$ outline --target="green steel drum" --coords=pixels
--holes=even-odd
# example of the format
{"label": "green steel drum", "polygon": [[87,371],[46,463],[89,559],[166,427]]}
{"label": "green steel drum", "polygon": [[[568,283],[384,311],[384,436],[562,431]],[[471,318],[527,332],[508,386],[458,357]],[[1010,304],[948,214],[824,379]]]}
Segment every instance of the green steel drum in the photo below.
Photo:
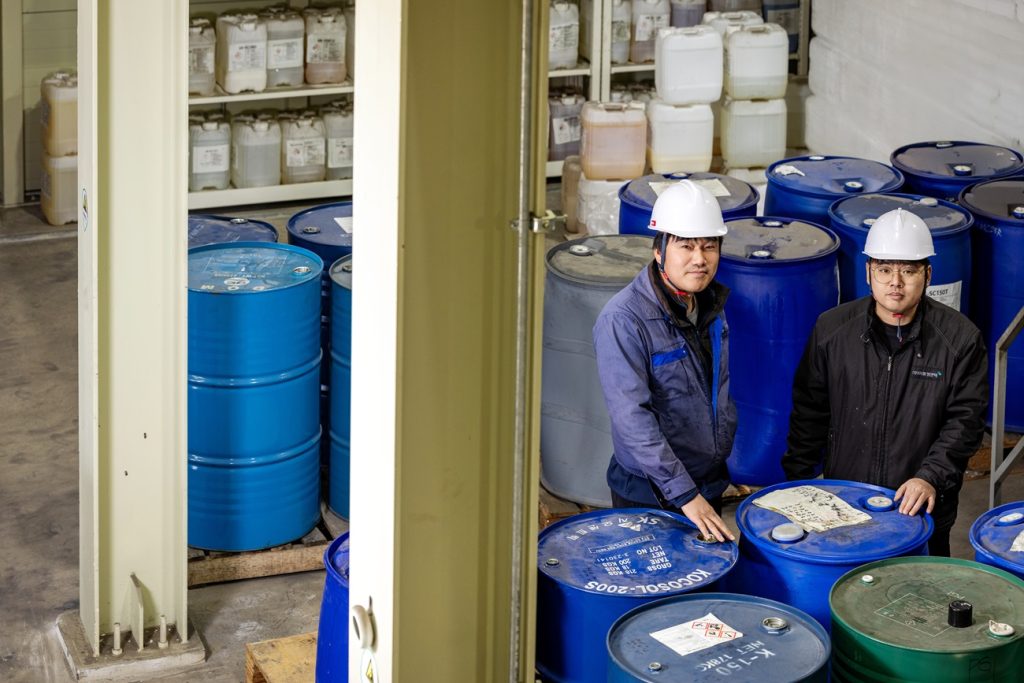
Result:
{"label": "green steel drum", "polygon": [[869,563],[845,574],[833,586],[830,597],[832,621],[832,681],[836,683],[959,682],[1019,683],[1024,680],[1024,582],[1007,572],[967,560],[932,557],[902,557]]}

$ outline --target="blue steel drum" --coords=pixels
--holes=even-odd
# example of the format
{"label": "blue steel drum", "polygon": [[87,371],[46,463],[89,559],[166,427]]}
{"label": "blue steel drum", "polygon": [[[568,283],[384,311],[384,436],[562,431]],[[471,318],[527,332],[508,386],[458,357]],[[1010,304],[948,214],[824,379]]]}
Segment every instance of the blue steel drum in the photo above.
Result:
{"label": "blue steel drum", "polygon": [[708,683],[727,680],[739,683],[802,682],[826,683],[831,650],[829,636],[818,622],[803,612],[778,602],[752,596],[721,593],[701,593],[658,600],[628,612],[616,621],[608,635],[608,683]]}
{"label": "blue steel drum", "polygon": [[841,301],[849,301],[871,294],[866,268],[868,258],[863,252],[869,228],[879,216],[894,209],[902,208],[922,218],[930,229],[936,253],[930,260],[933,271],[931,281],[926,290],[928,296],[965,313],[968,309],[971,278],[971,227],[975,221],[970,212],[953,203],[927,196],[903,194],[869,194],[839,199],[829,210],[830,225],[841,237],[839,260]]}
{"label": "blue steel drum", "polygon": [[837,260],[838,238],[830,230],[807,222],[773,217],[738,218],[727,222],[728,232],[723,241],[717,279],[731,289],[725,310],[730,330],[729,355],[730,393],[737,407],[737,432],[727,466],[733,483],[766,485],[785,480],[780,461],[786,446],[792,400],[792,382],[808,338],[819,315],[838,302]]}
{"label": "blue steel drum", "polygon": [[538,555],[537,668],[545,680],[560,683],[589,683],[606,679],[606,637],[613,622],[628,611],[660,598],[701,590],[710,590],[734,565],[738,556],[735,543],[703,543],[696,528],[682,515],[662,510],[614,509],[581,514],[553,524],[540,533]]}
{"label": "blue steel drum", "polygon": [[348,679],[349,570],[350,564],[349,533],[345,532],[331,543],[323,555],[326,574],[318,626],[315,677],[316,683],[345,683]]}
{"label": "blue steel drum", "polygon": [[278,242],[278,231],[270,224],[262,221],[213,215],[197,214],[190,214],[187,221],[188,231],[188,248],[193,248],[204,245],[234,242]]}
{"label": "blue steel drum", "polygon": [[1024,157],[1017,151],[1004,147],[974,142],[954,141],[927,141],[902,146],[893,152],[890,158],[891,164],[904,174],[906,184],[905,191],[914,193],[954,201],[963,189],[972,184],[986,180],[1018,174],[1024,170]]}
{"label": "blue steel drum", "polygon": [[343,518],[349,518],[350,486],[350,443],[352,319],[352,255],[337,260],[329,269],[332,282],[330,400],[330,441],[327,503],[331,510]]}
{"label": "blue steel drum", "polygon": [[[763,489],[741,502],[736,514],[736,523],[741,533],[739,562],[724,584],[722,589],[780,601],[806,612],[829,630],[830,626],[829,591],[836,580],[848,571],[868,562],[900,556],[927,554],[927,543],[933,531],[932,517],[922,512],[914,516],[899,513],[892,489],[848,481],[817,479],[783,483]],[[813,530],[815,515],[820,518],[836,507],[826,493],[833,494],[853,508],[844,518],[861,517],[863,521],[822,531]],[[794,512],[787,516],[759,506],[758,502],[774,492],[785,492]]]}
{"label": "blue steel drum", "polygon": [[824,225],[828,223],[828,210],[833,202],[848,195],[899,191],[904,181],[902,174],[891,167],[875,161],[850,157],[811,155],[777,161],[768,168],[766,196],[764,214],[805,220]]}
{"label": "blue steel drum", "polygon": [[1024,501],[1017,501],[1000,506],[988,511],[976,520],[969,531],[969,539],[975,550],[975,561],[1005,570],[1024,580]]}
{"label": "blue steel drum", "polygon": [[[994,368],[997,342],[1024,304],[1024,176],[984,182],[967,188],[960,196],[959,203],[974,215],[975,223],[972,235],[973,279],[971,305],[971,317],[981,331],[988,351],[990,387],[994,388]],[[1006,380],[1005,429],[1015,432],[1024,432],[1024,342],[1019,340],[1008,349],[1008,368]]]}
{"label": "blue steel drum", "polygon": [[720,174],[704,172],[689,173],[679,172],[675,173],[646,175],[624,184],[619,191],[620,206],[619,217],[619,233],[624,234],[656,235],[648,227],[654,203],[664,188],[683,179],[689,179],[707,188],[718,200],[725,219],[755,215],[760,195],[755,187],[739,179]]}
{"label": "blue steel drum", "polygon": [[[325,264],[332,264],[342,257],[353,253],[353,202],[345,201],[316,206],[292,215],[287,224],[289,243],[309,250],[318,255]],[[330,275],[325,268],[321,280],[322,311],[321,342],[325,358],[330,352],[330,305],[331,283]],[[324,422],[328,421],[329,407],[329,387],[330,371],[326,362],[322,368],[321,415]]]}
{"label": "blue steel drum", "polygon": [[311,252],[287,245],[243,242],[198,247],[189,251],[188,334],[188,541],[193,547],[229,551],[256,550],[298,539],[310,530],[319,518],[319,423],[317,405],[321,352],[319,344],[319,280],[323,262]]}

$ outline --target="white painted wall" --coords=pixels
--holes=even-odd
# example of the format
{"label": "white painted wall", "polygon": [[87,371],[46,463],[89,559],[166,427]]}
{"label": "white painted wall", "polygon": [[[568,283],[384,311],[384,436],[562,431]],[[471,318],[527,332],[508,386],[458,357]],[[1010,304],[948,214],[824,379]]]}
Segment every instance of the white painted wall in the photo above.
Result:
{"label": "white painted wall", "polygon": [[809,83],[812,93],[807,102],[806,138],[809,149],[818,153],[845,154],[887,161],[892,150],[915,141],[942,139],[982,141],[1024,150],[1024,0],[814,0],[812,11],[813,38],[810,45]]}

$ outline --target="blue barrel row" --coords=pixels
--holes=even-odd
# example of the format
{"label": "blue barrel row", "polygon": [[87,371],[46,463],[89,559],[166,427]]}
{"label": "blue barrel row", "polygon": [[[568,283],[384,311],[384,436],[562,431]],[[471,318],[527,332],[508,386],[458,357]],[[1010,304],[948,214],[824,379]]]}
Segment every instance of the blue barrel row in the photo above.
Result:
{"label": "blue barrel row", "polygon": [[[219,216],[194,215],[189,218],[189,502],[189,543],[195,547],[230,551],[253,550],[288,542],[305,534],[318,520],[322,469],[326,469],[326,497],[329,508],[348,518],[349,464],[349,392],[351,357],[351,204],[344,204],[345,221],[336,220],[339,204],[324,207],[350,253],[328,270],[317,253],[294,245],[276,245],[277,231],[265,222]],[[325,374],[335,386],[333,410],[325,412]],[[307,227],[316,209],[295,216],[289,226]],[[325,336],[322,324],[333,317],[335,334]],[[327,301],[323,297],[324,272],[332,283]],[[264,504],[270,494],[281,503],[273,510]],[[335,315],[323,315],[333,297]],[[329,248],[323,248],[323,256],[333,256]]]}
{"label": "blue barrel row", "polygon": [[[923,555],[934,525],[927,514],[909,516],[897,512],[891,489],[834,479],[782,483],[756,493],[741,504],[736,519],[741,535],[738,544],[706,542],[684,516],[664,510],[616,509],[585,513],[555,523],[541,532],[538,543],[537,666],[543,680],[558,683],[582,683],[586,681],[713,681],[725,676],[738,681],[796,680],[827,681],[829,654],[829,592],[838,578],[862,564],[892,557]],[[830,527],[813,514],[815,507],[843,510],[845,526]],[[780,494],[797,502],[780,508]]]}

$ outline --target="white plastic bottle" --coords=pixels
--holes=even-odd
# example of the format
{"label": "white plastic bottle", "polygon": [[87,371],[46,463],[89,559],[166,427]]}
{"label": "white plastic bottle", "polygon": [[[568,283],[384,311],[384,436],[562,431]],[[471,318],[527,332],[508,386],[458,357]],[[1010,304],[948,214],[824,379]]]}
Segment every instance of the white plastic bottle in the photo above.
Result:
{"label": "white plastic bottle", "polygon": [[551,0],[549,14],[550,18],[549,31],[549,70],[572,68],[576,66],[579,49],[580,16],[578,5],[562,0]]}
{"label": "white plastic bottle", "polygon": [[190,191],[214,190],[227,189],[230,178],[230,142],[231,136],[230,127],[227,122],[206,120],[200,125],[190,125],[190,164],[189,187]]}
{"label": "white plastic bottle", "polygon": [[275,121],[253,119],[240,121],[235,120],[232,130],[232,167],[231,174],[232,184],[237,188],[263,187],[279,185],[281,181],[281,126]]}
{"label": "white plastic bottle", "polygon": [[642,175],[645,163],[647,123],[642,103],[609,103],[587,102],[582,109],[581,163],[584,175],[592,180],[629,179]]}
{"label": "white plastic bottle", "polygon": [[724,88],[729,97],[736,99],[777,99],[785,96],[788,77],[788,37],[784,29],[773,23],[745,27],[728,35],[725,42]]}
{"label": "white plastic bottle", "polygon": [[220,16],[217,20],[216,78],[219,85],[227,94],[235,94],[247,91],[259,92],[265,90],[267,81],[266,62],[267,36],[266,23],[259,17],[252,14],[228,14]]}
{"label": "white plastic bottle", "polygon": [[41,110],[40,123],[44,149],[49,156],[58,157],[77,154],[77,74],[73,71],[58,71],[45,77],[41,84]]}
{"label": "white plastic bottle", "polygon": [[581,232],[592,235],[618,234],[620,202],[618,192],[623,184],[623,180],[599,180],[589,179],[585,174],[581,174],[577,185],[577,225]]}
{"label": "white plastic bottle", "polygon": [[786,143],[787,111],[784,99],[766,100],[733,100],[727,98],[722,106],[721,139],[722,155],[727,168],[767,167],[774,162],[785,157]]}
{"label": "white plastic bottle", "polygon": [[303,19],[296,11],[266,13],[264,16],[267,27],[267,87],[301,86],[304,80],[304,47],[305,25]]}
{"label": "white plastic bottle", "polygon": [[347,30],[344,13],[335,9],[316,10],[308,8],[304,13],[306,28],[306,82],[310,84],[341,84],[347,79],[347,69],[345,59]]}
{"label": "white plastic bottle", "polygon": [[646,108],[649,124],[647,154],[648,163],[653,173],[669,173],[678,171],[693,172],[706,172],[712,167],[713,117],[709,104],[675,105],[654,99]]}
{"label": "white plastic bottle", "polygon": [[723,45],[721,37],[713,27],[701,25],[684,28],[668,28],[659,31],[656,43],[655,83],[659,98],[670,104],[691,104],[708,103],[718,100],[721,94],[723,78]]}
{"label": "white plastic bottle", "polygon": [[671,0],[671,27],[684,28],[701,24],[707,5],[706,0]]}
{"label": "white plastic bottle", "polygon": [[77,221],[77,182],[78,156],[68,156],[52,157],[44,151],[42,157],[41,197],[40,198],[41,208],[45,218],[50,225],[62,225]]}
{"label": "white plastic bottle", "polygon": [[214,70],[215,66],[216,37],[214,28],[207,19],[195,18],[190,21],[189,32],[189,94],[206,96],[214,94],[215,82]]}
{"label": "white plastic bottle", "polygon": [[321,116],[324,122],[326,139],[326,176],[328,180],[347,178],[352,178],[353,156],[353,144],[354,122],[353,112],[351,108],[326,107],[321,110]]}
{"label": "white plastic bottle", "polygon": [[710,11],[705,13],[701,23],[713,26],[724,39],[730,33],[748,26],[758,25],[764,23],[763,19],[760,14],[750,11],[724,12]]}
{"label": "white plastic bottle", "polygon": [[655,61],[655,43],[657,34],[660,29],[669,27],[671,10],[669,0],[633,0],[632,7],[632,38],[630,48],[630,61],[636,64]]}
{"label": "white plastic bottle", "polygon": [[326,139],[324,123],[320,118],[300,117],[282,123],[282,145],[281,149],[282,183],[286,184],[319,181],[325,179],[326,167]]}
{"label": "white plastic bottle", "polygon": [[578,155],[580,150],[581,129],[580,116],[585,100],[581,95],[570,94],[549,98],[549,161],[563,160],[570,155]]}
{"label": "white plastic bottle", "polygon": [[632,20],[632,0],[611,0],[611,63],[616,64],[624,64],[628,62],[630,49]]}

